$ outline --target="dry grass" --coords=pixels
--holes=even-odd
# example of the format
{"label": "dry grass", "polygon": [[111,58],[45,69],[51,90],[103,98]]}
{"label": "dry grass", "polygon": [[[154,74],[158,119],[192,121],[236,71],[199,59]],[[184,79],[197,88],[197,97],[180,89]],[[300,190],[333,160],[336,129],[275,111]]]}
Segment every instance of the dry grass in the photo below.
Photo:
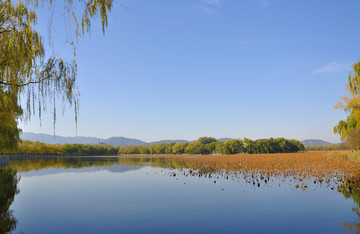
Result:
{"label": "dry grass", "polygon": [[188,155],[182,154],[184,155],[168,154],[120,154],[122,155],[106,156],[108,155],[102,156],[99,157],[105,157],[130,158],[193,158],[204,157],[202,158],[208,157],[212,157],[212,155]]}
{"label": "dry grass", "polygon": [[231,171],[242,171],[273,175],[296,175],[300,177],[316,177],[320,178],[333,177],[340,177],[346,175],[351,177],[359,174],[360,170],[360,161],[358,156],[349,151],[338,151],[330,153],[337,153],[329,155],[327,152],[313,152],[295,153],[273,154],[250,154],[228,155],[211,155],[207,156],[191,155],[120,155],[117,157],[147,157],[162,158],[170,163],[176,164],[179,167],[187,168],[197,170],[203,173],[212,173],[226,170]]}
{"label": "dry grass", "polygon": [[336,159],[347,160],[355,162],[360,162],[360,152],[358,151],[353,152],[351,151],[333,151],[335,152],[331,152],[327,153],[327,157],[332,159]]}

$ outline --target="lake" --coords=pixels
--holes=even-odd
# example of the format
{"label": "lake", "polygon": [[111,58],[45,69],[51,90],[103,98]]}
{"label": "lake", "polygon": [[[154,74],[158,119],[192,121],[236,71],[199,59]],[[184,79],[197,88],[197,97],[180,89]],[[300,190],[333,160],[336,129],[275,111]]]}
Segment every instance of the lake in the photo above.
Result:
{"label": "lake", "polygon": [[360,231],[360,192],[351,189],[345,184],[341,190],[336,180],[320,183],[313,178],[301,180],[291,175],[276,176],[223,171],[211,174],[199,173],[190,169],[180,168],[164,159],[148,158],[133,159],[125,158],[78,157],[72,158],[12,160],[8,166],[0,170],[0,223],[2,232],[11,231],[15,233],[339,233]]}

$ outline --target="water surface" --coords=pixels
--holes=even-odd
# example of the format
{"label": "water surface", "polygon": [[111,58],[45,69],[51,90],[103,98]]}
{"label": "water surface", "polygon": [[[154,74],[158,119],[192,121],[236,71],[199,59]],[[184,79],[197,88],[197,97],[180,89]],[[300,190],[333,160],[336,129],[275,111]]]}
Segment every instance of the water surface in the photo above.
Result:
{"label": "water surface", "polygon": [[178,168],[173,164],[161,159],[78,158],[48,159],[14,160],[0,172],[1,230],[11,230],[15,233],[178,233],[339,233],[359,231],[360,214],[359,209],[360,194],[345,187],[338,191],[337,184],[313,183],[314,179],[299,181],[291,176],[270,176],[262,180],[244,172],[210,174],[198,174],[191,170]]}

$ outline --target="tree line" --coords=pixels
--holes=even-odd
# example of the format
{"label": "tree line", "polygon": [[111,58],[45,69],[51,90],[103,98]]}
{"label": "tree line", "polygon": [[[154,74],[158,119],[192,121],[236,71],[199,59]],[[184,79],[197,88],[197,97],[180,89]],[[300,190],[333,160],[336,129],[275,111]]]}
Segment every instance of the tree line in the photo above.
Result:
{"label": "tree line", "polygon": [[290,140],[283,138],[276,138],[252,140],[247,138],[242,139],[234,139],[222,142],[218,141],[214,138],[210,137],[202,137],[197,140],[189,143],[175,142],[168,144],[164,143],[160,144],[153,144],[146,146],[141,145],[121,146],[119,148],[119,154],[199,154],[203,155],[212,154],[235,154],[246,153],[250,154],[269,153],[286,153],[302,151],[306,150],[301,142],[297,140]]}
{"label": "tree line", "polygon": [[210,137],[201,137],[196,141],[185,143],[177,142],[146,145],[113,146],[100,144],[96,145],[74,144],[54,145],[37,142],[25,141],[21,141],[16,150],[0,152],[0,153],[5,154],[41,155],[81,155],[85,156],[96,155],[107,155],[130,154],[187,154],[191,155],[226,154],[236,154],[245,153],[249,154],[272,153],[289,153],[293,152],[304,151],[305,149],[304,145],[299,140],[290,140],[283,138],[276,138],[252,140],[247,138],[241,139],[233,139],[222,142]]}
{"label": "tree line", "polygon": [[39,142],[25,141],[20,141],[18,145],[17,149],[12,150],[8,150],[1,152],[0,148],[0,154],[8,154],[31,155],[66,155],[83,156],[106,155],[117,155],[119,147],[115,147],[108,145],[98,145],[76,144],[66,144],[62,145],[58,144],[47,144]]}
{"label": "tree line", "polygon": [[305,151],[329,151],[340,150],[344,150],[348,148],[343,144],[339,145],[336,145],[332,144],[334,145],[323,146],[317,145],[319,146],[307,146],[305,147]]}

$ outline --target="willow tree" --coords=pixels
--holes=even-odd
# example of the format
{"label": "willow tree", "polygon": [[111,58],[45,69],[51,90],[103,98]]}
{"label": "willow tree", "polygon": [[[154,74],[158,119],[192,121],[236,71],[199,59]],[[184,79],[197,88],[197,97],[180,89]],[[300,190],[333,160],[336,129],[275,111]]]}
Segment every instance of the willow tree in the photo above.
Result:
{"label": "willow tree", "polygon": [[[108,23],[108,14],[111,10],[112,4],[112,0],[90,0],[74,2],[73,0],[65,0],[64,4],[65,10],[65,24],[69,26],[70,42],[74,49],[74,57],[73,61],[67,62],[53,54],[49,56],[45,54],[44,43],[40,34],[34,29],[37,22],[37,16],[34,10],[40,5],[47,5],[52,9],[52,1],[38,0],[28,1],[24,3],[19,0],[16,4],[11,0],[1,1],[0,2],[0,153],[16,147],[19,140],[19,136],[20,130],[18,126],[18,120],[28,120],[37,113],[41,120],[41,112],[45,110],[46,105],[50,100],[53,106],[54,122],[55,127],[56,115],[56,100],[61,99],[63,105],[67,103],[75,109],[75,121],[77,124],[77,116],[79,105],[79,94],[76,81],[77,75],[76,52],[76,45],[78,37],[90,32],[91,20],[100,15],[103,33]],[[74,4],[82,5],[83,12],[79,12],[75,10],[76,6]],[[22,103],[21,96],[26,99]]]}
{"label": "willow tree", "polygon": [[339,134],[342,140],[346,140],[352,148],[360,149],[360,60],[353,65],[353,73],[349,73],[348,82],[346,86],[347,88],[347,94],[342,97],[342,101],[335,105],[335,108],[343,108],[347,115],[346,120],[341,120],[334,128],[334,133]]}

